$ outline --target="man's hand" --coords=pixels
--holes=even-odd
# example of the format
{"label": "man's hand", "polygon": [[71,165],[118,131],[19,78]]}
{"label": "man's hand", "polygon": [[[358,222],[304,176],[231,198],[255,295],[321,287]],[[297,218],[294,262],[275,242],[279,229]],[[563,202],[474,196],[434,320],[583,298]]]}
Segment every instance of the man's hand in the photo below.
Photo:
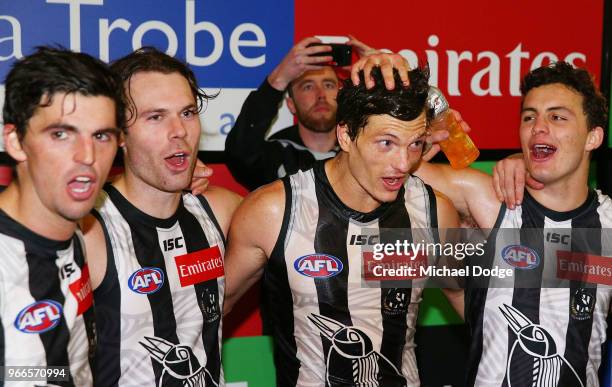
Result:
{"label": "man's hand", "polygon": [[493,170],[493,187],[496,193],[498,200],[505,202],[508,208],[512,209],[521,204],[524,196],[525,183],[531,188],[538,190],[543,188],[544,184],[532,178],[526,170],[522,152],[510,156],[496,163]]}
{"label": "man's hand", "polygon": [[203,162],[198,159],[195,166],[190,187],[193,195],[197,195],[202,194],[207,188],[209,184],[209,177],[213,175],[213,170],[205,165]]}
{"label": "man's hand", "polygon": [[351,46],[358,56],[360,58],[370,55],[379,53],[380,51],[367,45],[351,35],[348,35],[349,39],[346,44]]}
{"label": "man's hand", "polygon": [[280,91],[284,91],[290,82],[299,77],[306,71],[319,69],[321,65],[333,60],[332,55],[320,56],[311,56],[314,54],[327,52],[331,52],[331,46],[325,45],[308,47],[308,45],[315,43],[322,43],[319,39],[313,37],[309,37],[296,44],[283,59],[279,65],[272,71],[268,78],[270,85],[274,88]]}
{"label": "man's hand", "polygon": [[354,85],[360,84],[359,73],[363,69],[366,88],[370,89],[376,84],[371,76],[372,67],[380,67],[386,87],[389,91],[395,88],[395,83],[393,75],[393,69],[397,69],[404,86],[409,86],[408,72],[410,67],[406,59],[399,54],[385,53],[378,53],[363,57],[354,64],[351,69],[351,79]]}
{"label": "man's hand", "polygon": [[[440,150],[439,143],[445,140],[449,137],[449,132],[443,128],[439,130],[431,131],[428,135],[426,139],[426,146],[423,151],[422,159],[425,161],[430,161]],[[470,126],[463,119],[460,113],[457,110],[449,109],[464,132],[469,133],[471,130]]]}

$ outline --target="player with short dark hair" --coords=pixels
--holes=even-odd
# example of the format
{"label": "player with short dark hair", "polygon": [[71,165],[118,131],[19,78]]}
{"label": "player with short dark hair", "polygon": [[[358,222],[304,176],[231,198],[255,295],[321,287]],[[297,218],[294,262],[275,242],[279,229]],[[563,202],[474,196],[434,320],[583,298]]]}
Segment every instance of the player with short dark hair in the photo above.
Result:
{"label": "player with short dark hair", "polygon": [[[363,266],[361,247],[352,242],[370,230],[383,242],[394,238],[388,230],[399,229],[404,237],[410,239],[415,229],[428,230],[428,240],[436,240],[435,228],[458,227],[458,217],[450,202],[409,173],[420,161],[427,124],[425,103],[428,92],[428,72],[423,69],[415,69],[409,72],[410,86],[386,90],[380,71],[374,71],[375,87],[371,90],[348,81],[338,94],[338,124],[336,129],[340,152],[332,159],[316,163],[312,169],[301,171],[253,192],[238,209],[232,223],[226,260],[227,284],[226,305],[228,309],[258,278],[263,277],[263,297],[262,316],[266,332],[273,336],[278,386],[320,385],[341,386],[403,386],[419,384],[413,341],[423,284],[415,280],[405,287],[384,288],[362,286]],[[461,310],[461,298],[450,292],[452,302]],[[402,82],[396,71],[396,81]]]}
{"label": "player with short dark hair", "polygon": [[[599,270],[608,271],[611,265],[605,263],[612,253],[612,246],[609,231],[612,226],[612,202],[608,196],[589,188],[587,183],[591,153],[603,142],[603,126],[607,117],[605,100],[597,89],[590,74],[565,62],[557,62],[531,71],[523,78],[519,133],[526,168],[531,177],[545,185],[540,189],[526,187],[525,198],[518,206],[511,208],[498,200],[490,176],[472,169],[454,170],[448,166],[423,163],[415,173],[449,197],[463,215],[472,217],[481,228],[491,229],[485,256],[469,264],[483,264],[513,271],[513,276],[504,279],[493,277],[484,281],[471,278],[466,293],[466,316],[472,335],[470,356],[468,360],[467,385],[482,386],[546,385],[551,386],[599,386],[598,374],[602,361],[602,347],[606,342],[606,321],[612,300],[612,291],[607,280],[591,275]],[[356,66],[371,66],[387,60],[385,54],[364,60]],[[601,266],[585,260],[586,256],[603,259]],[[560,258],[571,260],[561,265]]]}
{"label": "player with short dark hair", "polygon": [[[90,211],[111,167],[117,148],[119,127],[123,125],[123,106],[117,80],[104,63],[87,55],[58,48],[40,47],[32,54],[14,63],[6,79],[3,138],[6,151],[16,162],[16,177],[0,195],[0,249],[2,256],[0,271],[0,364],[6,367],[21,366],[34,367],[68,367],[57,371],[60,381],[45,377],[38,378],[37,382],[70,386],[91,386],[93,382],[91,356],[95,346],[94,321],[89,273],[77,221]],[[6,380],[6,385],[23,385]],[[3,376],[10,376],[10,370],[6,368]]]}

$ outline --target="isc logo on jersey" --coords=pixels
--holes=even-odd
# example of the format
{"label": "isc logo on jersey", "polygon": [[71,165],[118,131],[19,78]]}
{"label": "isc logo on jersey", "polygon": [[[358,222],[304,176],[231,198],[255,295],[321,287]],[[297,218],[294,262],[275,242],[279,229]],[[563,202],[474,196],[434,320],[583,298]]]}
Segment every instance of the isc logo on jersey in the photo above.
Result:
{"label": "isc logo on jersey", "polygon": [[311,254],[305,256],[299,257],[294,263],[295,270],[304,276],[318,278],[329,278],[337,275],[343,270],[343,264],[339,259],[333,256],[325,254]]}
{"label": "isc logo on jersey", "polygon": [[58,302],[51,300],[42,300],[31,304],[20,311],[14,323],[15,327],[22,332],[27,333],[32,333],[36,334],[48,331],[56,327],[61,322],[62,307]]}
{"label": "isc logo on jersey", "polygon": [[131,275],[128,280],[128,286],[133,291],[140,294],[151,294],[157,292],[164,285],[164,276],[163,271],[158,268],[150,267],[146,267],[138,270]]}
{"label": "isc logo on jersey", "polygon": [[532,269],[538,266],[540,261],[538,254],[532,249],[528,247],[520,245],[510,245],[503,248],[501,254],[503,259],[510,265],[516,268],[521,269]]}

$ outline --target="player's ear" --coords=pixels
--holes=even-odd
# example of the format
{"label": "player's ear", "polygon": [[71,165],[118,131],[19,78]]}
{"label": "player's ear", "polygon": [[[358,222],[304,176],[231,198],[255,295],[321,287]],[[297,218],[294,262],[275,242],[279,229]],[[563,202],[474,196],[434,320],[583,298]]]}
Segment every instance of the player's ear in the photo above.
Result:
{"label": "player's ear", "polygon": [[587,135],[587,140],[585,146],[585,151],[592,151],[598,148],[602,144],[604,137],[604,133],[603,128],[598,126],[590,130]]}
{"label": "player's ear", "polygon": [[347,125],[342,125],[338,124],[336,128],[336,131],[338,143],[341,149],[346,152],[349,152],[351,144],[353,141],[351,138],[349,134],[349,129]]}
{"label": "player's ear", "polygon": [[296,110],[294,101],[292,97],[288,96],[286,99],[287,106],[290,112],[295,115],[296,114]]}
{"label": "player's ear", "polygon": [[27,160],[27,155],[23,149],[17,130],[16,126],[13,124],[5,124],[3,130],[3,138],[4,144],[6,151],[12,158],[18,162],[22,162]]}
{"label": "player's ear", "polygon": [[118,144],[119,150],[123,153],[124,157],[127,151],[126,142],[126,137],[127,135],[124,129],[119,133],[118,140]]}

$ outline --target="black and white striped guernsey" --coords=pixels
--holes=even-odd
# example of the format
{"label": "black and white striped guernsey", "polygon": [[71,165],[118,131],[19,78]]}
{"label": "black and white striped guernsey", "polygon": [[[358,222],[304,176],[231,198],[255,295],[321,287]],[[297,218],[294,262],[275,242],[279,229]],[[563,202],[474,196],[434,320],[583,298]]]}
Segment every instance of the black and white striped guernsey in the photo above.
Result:
{"label": "black and white striped guernsey", "polygon": [[144,213],[135,207],[112,186],[107,186],[99,198],[94,214],[103,225],[108,253],[108,262],[105,276],[101,284],[93,293],[97,311],[98,349],[96,353],[96,378],[104,385],[133,386],[223,386],[223,375],[221,367],[221,323],[224,289],[223,255],[225,248],[223,234],[205,197],[184,193],[176,213],[168,219],[158,219]]}
{"label": "black and white striped guernsey", "polygon": [[[489,236],[487,250],[486,264],[513,270],[513,276],[504,278],[491,277],[488,287],[470,288],[466,290],[466,315],[472,335],[467,386],[543,386],[547,387],[584,386],[599,386],[598,373],[606,340],[607,319],[612,299],[612,288],[607,284],[566,277],[567,265],[559,262],[570,252],[594,254],[604,260],[604,266],[612,267],[612,249],[610,234],[612,227],[612,200],[597,191],[589,191],[587,200],[580,207],[568,212],[556,212],[542,206],[527,191],[521,207],[511,210],[502,205],[495,227]],[[546,285],[551,278],[547,272],[556,277],[557,288]]]}
{"label": "black and white striped guernsey", "polygon": [[350,209],[341,202],[332,189],[324,171],[324,162],[319,162],[310,170],[298,173],[283,179],[286,196],[284,217],[280,234],[264,273],[262,315],[265,333],[274,337],[277,386],[409,386],[420,385],[413,340],[422,287],[396,288],[362,287],[362,247],[355,243],[364,230],[378,230],[380,241],[385,241],[388,229],[406,229],[411,238],[410,228],[424,228],[437,227],[436,199],[432,189],[416,177],[409,177],[394,202],[386,203],[367,215]]}
{"label": "black and white striped guernsey", "polygon": [[[84,258],[81,235],[78,230],[71,239],[64,241],[51,240],[31,231],[0,210],[0,250],[2,259],[0,265],[0,366],[39,366],[70,367],[69,381],[49,381],[48,385],[75,386],[92,386],[92,368],[90,362],[94,344],[92,296],[88,270]],[[43,379],[36,382],[4,382],[6,386],[18,386],[47,385]]]}

